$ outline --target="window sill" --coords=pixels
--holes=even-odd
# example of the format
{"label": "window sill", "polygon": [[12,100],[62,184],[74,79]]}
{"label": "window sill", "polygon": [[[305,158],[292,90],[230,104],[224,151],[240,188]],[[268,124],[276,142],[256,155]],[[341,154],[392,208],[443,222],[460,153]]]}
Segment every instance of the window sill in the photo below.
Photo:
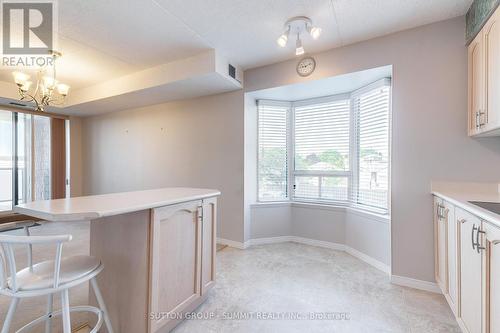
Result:
{"label": "window sill", "polygon": [[250,208],[267,208],[290,207],[294,207],[310,209],[316,209],[334,211],[343,211],[379,222],[389,224],[391,221],[390,215],[386,214],[382,214],[355,206],[352,206],[340,204],[334,204],[314,203],[310,202],[290,201],[281,201],[277,202],[257,202],[250,205]]}

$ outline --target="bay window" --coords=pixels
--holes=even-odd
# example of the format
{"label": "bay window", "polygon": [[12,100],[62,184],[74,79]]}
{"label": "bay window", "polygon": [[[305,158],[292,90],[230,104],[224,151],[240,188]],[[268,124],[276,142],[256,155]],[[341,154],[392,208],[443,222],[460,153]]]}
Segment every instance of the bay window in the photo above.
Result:
{"label": "bay window", "polygon": [[389,205],[390,149],[390,79],[383,79],[349,94],[345,94],[291,102],[258,100],[258,201],[297,201],[352,205],[387,213]]}

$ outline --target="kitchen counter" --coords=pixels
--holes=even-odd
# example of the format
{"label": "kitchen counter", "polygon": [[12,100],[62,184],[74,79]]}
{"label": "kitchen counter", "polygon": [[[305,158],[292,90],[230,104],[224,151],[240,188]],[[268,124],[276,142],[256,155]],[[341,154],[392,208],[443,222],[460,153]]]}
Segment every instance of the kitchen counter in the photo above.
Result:
{"label": "kitchen counter", "polygon": [[473,204],[469,201],[491,202],[494,203],[500,203],[500,199],[499,184],[473,184],[469,183],[457,184],[455,183],[451,184],[439,183],[434,185],[433,183],[432,194],[445,200],[456,206],[461,208],[478,217],[490,223],[500,227],[500,215],[494,213]]}
{"label": "kitchen counter", "polygon": [[159,189],[116,193],[60,199],[35,201],[13,207],[15,212],[50,221],[72,221],[91,220],[99,218],[159,207],[221,195],[219,191],[210,189],[188,188],[161,188]]}

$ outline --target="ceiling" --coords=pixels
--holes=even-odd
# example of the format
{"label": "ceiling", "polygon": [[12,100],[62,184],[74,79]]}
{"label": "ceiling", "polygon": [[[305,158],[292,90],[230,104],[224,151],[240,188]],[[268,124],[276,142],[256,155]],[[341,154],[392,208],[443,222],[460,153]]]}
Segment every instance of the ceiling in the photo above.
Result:
{"label": "ceiling", "polygon": [[[276,38],[283,32],[283,23],[290,17],[301,15],[309,16],[324,31],[319,40],[314,41],[308,37],[302,38],[306,52],[317,52],[433,22],[447,19],[465,14],[473,0],[211,0],[58,0],[58,23],[59,49],[63,53],[58,71],[60,80],[70,85],[73,90],[91,86],[155,66],[198,54],[209,49],[214,49],[234,64],[247,69],[286,60],[294,57],[293,45],[287,48],[279,48],[276,44]],[[12,82],[11,68],[0,68],[0,81]]]}

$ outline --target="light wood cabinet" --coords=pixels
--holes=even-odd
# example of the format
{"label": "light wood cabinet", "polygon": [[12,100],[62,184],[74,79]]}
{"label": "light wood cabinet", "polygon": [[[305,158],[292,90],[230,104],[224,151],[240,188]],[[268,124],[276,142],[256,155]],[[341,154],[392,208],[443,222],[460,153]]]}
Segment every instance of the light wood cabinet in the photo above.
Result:
{"label": "light wood cabinet", "polygon": [[468,111],[468,131],[470,136],[477,135],[480,131],[481,124],[486,112],[484,100],[485,90],[484,49],[484,36],[482,30],[468,47],[468,97],[469,104]]}
{"label": "light wood cabinet", "polygon": [[448,286],[447,287],[448,292],[445,295],[448,302],[454,313],[458,313],[458,256],[458,230],[459,226],[455,217],[455,207],[447,201],[443,201],[444,213],[444,218],[446,222],[446,229],[447,235],[446,242],[447,246],[446,253],[447,275]]}
{"label": "light wood cabinet", "polygon": [[450,306],[456,315],[458,312],[458,299],[459,295],[458,288],[458,255],[457,251],[458,247],[457,241],[458,237],[457,223],[455,217],[455,207],[446,201],[434,196],[434,217],[435,239],[435,256],[436,260],[435,264],[436,280]]}
{"label": "light wood cabinet", "polygon": [[485,108],[486,112],[482,120],[482,126],[481,130],[486,132],[498,128],[500,124],[500,11],[496,11],[494,15],[489,20],[483,29],[484,33],[485,57],[485,75],[486,83]]}
{"label": "light wood cabinet", "polygon": [[482,317],[481,313],[482,305],[482,252],[477,250],[476,239],[478,231],[481,227],[481,220],[469,213],[459,208],[456,208],[456,217],[460,226],[460,232],[459,236],[460,242],[460,305],[459,322],[464,330],[469,333],[482,333]]}
{"label": "light wood cabinet", "polygon": [[471,136],[496,136],[500,135],[500,40],[500,10],[498,8],[468,47],[468,113],[468,134]]}
{"label": "light wood cabinet", "polygon": [[434,221],[435,225],[435,240],[436,262],[435,277],[438,284],[441,289],[446,294],[448,291],[448,276],[447,253],[447,225],[445,217],[443,202],[440,198],[435,198],[435,203],[434,201],[435,209]]}
{"label": "light wood cabinet", "polygon": [[208,291],[215,285],[216,225],[216,198],[209,198],[202,201],[195,201],[152,209],[150,238],[151,236],[150,291],[150,309],[149,332],[168,332],[184,319],[186,313],[194,310],[205,298]]}
{"label": "light wood cabinet", "polygon": [[481,219],[467,211],[435,196],[434,201],[434,214],[436,269],[436,280],[452,309],[463,332],[468,333],[500,333],[500,227]]}
{"label": "light wood cabinet", "polygon": [[485,310],[484,317],[486,325],[485,330],[488,333],[500,333],[500,228],[484,223],[484,230],[483,241],[485,254],[484,257],[484,281],[483,279],[484,288]]}
{"label": "light wood cabinet", "polygon": [[201,280],[201,291],[202,295],[206,294],[215,284],[216,264],[216,224],[217,220],[216,215],[217,211],[216,198],[210,198],[203,201],[203,205],[202,212],[203,216],[202,225],[202,257]]}

